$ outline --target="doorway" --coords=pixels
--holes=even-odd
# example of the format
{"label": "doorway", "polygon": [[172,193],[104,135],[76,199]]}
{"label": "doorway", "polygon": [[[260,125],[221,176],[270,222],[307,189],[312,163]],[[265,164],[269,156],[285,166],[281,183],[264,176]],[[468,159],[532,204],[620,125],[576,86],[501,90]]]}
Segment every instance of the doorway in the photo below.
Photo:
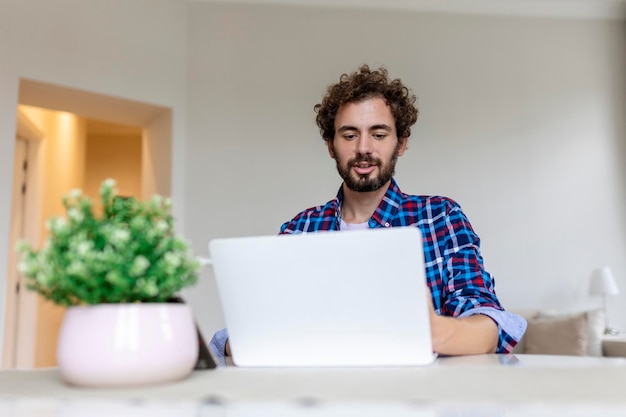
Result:
{"label": "doorway", "polygon": [[[171,110],[158,106],[21,79],[18,109],[18,114],[40,133],[37,145],[33,148],[28,140],[25,152],[21,143],[16,142],[16,157],[26,152],[30,159],[26,173],[28,181],[25,203],[29,209],[22,209],[20,214],[12,213],[12,223],[26,223],[32,230],[26,240],[35,247],[39,247],[45,238],[44,222],[50,217],[65,214],[61,202],[62,197],[74,188],[79,188],[89,195],[96,193],[101,181],[108,177],[116,178],[121,194],[144,198],[150,197],[155,193],[170,196],[171,164]],[[7,279],[7,313],[4,325],[3,368],[25,368],[55,366],[56,341],[64,310],[21,288],[15,292],[20,277]],[[9,264],[9,275],[16,276],[16,261]],[[29,233],[16,227],[16,240]],[[19,182],[20,172],[16,169],[14,184]],[[21,205],[18,194],[13,203],[17,206]],[[159,161],[157,170],[153,161]]]}

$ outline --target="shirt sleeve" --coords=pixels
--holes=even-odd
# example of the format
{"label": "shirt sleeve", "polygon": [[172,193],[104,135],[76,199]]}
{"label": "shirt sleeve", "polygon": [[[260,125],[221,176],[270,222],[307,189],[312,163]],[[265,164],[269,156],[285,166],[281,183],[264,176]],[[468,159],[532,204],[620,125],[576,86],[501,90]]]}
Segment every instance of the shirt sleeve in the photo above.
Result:
{"label": "shirt sleeve", "polygon": [[[499,334],[498,353],[509,353],[525,333],[527,326],[526,320],[520,316],[507,311],[495,309],[490,307],[477,307],[466,311],[459,316],[460,318],[478,314],[482,314],[490,317],[498,326]],[[516,341],[513,344],[512,340]]]}
{"label": "shirt sleeve", "polygon": [[226,343],[228,340],[228,332],[226,328],[216,332],[213,336],[209,344],[209,346],[212,350],[215,355],[218,359],[223,359],[225,356],[225,351]]}
{"label": "shirt sleeve", "polygon": [[455,203],[450,208],[443,227],[446,237],[443,241],[444,264],[442,272],[440,314],[456,317],[461,317],[474,314],[484,314],[490,317],[498,324],[499,339],[497,353],[507,353],[511,351],[523,335],[526,328],[526,321],[517,315],[504,311],[495,293],[495,280],[491,274],[484,269],[483,260],[480,251],[480,240],[460,207]]}

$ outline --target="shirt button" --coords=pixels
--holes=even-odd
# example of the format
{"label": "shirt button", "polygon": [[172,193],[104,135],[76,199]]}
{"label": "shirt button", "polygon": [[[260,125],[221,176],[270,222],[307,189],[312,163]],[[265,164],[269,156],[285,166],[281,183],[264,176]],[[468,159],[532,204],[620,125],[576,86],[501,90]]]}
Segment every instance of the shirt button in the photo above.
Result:
{"label": "shirt button", "polygon": [[386,227],[390,227],[390,224],[391,223],[387,222],[383,225]]}

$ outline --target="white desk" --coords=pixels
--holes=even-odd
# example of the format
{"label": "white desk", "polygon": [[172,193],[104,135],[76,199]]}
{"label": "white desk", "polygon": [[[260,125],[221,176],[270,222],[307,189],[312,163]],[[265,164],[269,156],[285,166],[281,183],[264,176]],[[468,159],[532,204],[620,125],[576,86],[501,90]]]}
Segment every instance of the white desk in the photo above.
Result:
{"label": "white desk", "polygon": [[0,417],[28,417],[37,415],[70,416],[178,416],[267,416],[279,414],[289,416],[361,416],[378,415],[459,416],[468,415],[519,416],[526,415],[621,416],[626,413],[626,359],[521,355],[483,355],[479,356],[440,358],[434,366],[409,368],[244,369],[233,367],[194,372],[190,378],[175,383],[149,387],[118,389],[84,389],[67,386],[62,382],[56,369],[33,371],[0,371]]}

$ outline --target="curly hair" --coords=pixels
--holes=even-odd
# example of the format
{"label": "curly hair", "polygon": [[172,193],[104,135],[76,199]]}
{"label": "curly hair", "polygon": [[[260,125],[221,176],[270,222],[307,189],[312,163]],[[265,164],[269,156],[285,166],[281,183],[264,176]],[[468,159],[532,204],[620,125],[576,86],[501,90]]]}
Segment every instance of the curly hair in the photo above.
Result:
{"label": "curly hair", "polygon": [[332,141],[335,135],[335,120],[337,112],[342,105],[349,103],[357,103],[375,97],[383,98],[390,109],[395,121],[398,139],[410,137],[410,128],[417,120],[419,111],[416,106],[416,96],[406,87],[402,83],[400,79],[389,80],[388,72],[383,66],[376,70],[371,70],[368,65],[362,65],[357,71],[350,74],[342,74],[338,83],[330,85],[321,103],[315,105],[314,109],[317,114],[316,119],[322,138],[326,141]]}

